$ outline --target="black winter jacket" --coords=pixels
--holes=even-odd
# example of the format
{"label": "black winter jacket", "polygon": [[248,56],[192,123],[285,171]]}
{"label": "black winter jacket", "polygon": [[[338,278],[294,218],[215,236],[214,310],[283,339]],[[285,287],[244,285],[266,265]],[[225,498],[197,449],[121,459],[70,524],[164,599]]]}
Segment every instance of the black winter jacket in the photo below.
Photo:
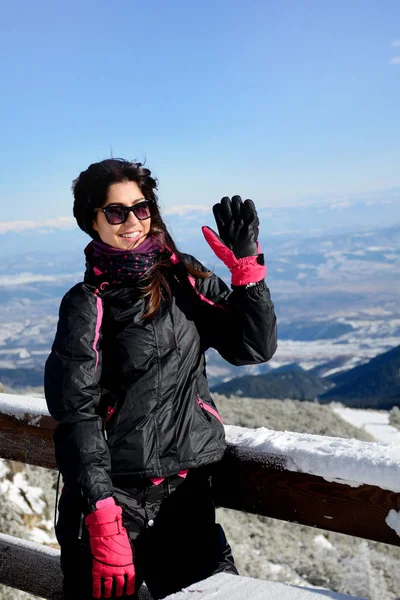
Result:
{"label": "black winter jacket", "polygon": [[[236,288],[232,291],[214,274],[205,279],[188,278],[186,269],[180,264],[170,269],[171,303],[163,302],[154,320],[145,323],[141,318],[144,305],[134,286],[111,285],[101,290],[87,283],[79,283],[68,292],[62,300],[56,337],[45,367],[45,394],[50,413],[59,422],[54,435],[56,460],[66,485],[80,488],[90,506],[113,493],[113,479],[122,474],[148,477],[165,477],[183,470],[208,464],[221,459],[225,448],[223,425],[210,395],[207,383],[204,352],[212,346],[229,362],[235,365],[262,363],[270,359],[276,350],[276,319],[268,288],[263,281],[251,287]],[[192,257],[185,255],[185,259],[199,269],[205,268]]]}

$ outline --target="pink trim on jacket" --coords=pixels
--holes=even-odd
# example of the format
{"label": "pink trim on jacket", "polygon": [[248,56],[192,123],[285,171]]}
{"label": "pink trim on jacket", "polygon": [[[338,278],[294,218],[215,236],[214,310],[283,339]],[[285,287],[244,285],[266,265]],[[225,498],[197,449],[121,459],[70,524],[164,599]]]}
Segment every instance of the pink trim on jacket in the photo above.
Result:
{"label": "pink trim on jacket", "polygon": [[[157,486],[158,485],[162,483],[164,481],[165,477],[162,477],[158,478],[151,478],[152,483]],[[188,470],[183,470],[178,473],[178,476],[185,479],[188,473]]]}
{"label": "pink trim on jacket", "polygon": [[[196,287],[196,281],[195,279],[192,275],[188,274],[188,277],[189,281],[196,293],[200,298],[202,300],[213,306],[215,306],[219,308],[224,308],[217,304],[216,304],[206,297],[199,292]],[[171,253],[170,259],[173,264],[176,264],[180,262],[180,260],[175,253],[172,252],[168,246],[167,247],[167,248]]]}
{"label": "pink trim on jacket", "polygon": [[180,261],[176,254],[171,251],[167,245],[167,248],[171,253],[170,259],[173,264],[176,264],[180,262]]}
{"label": "pink trim on jacket", "polygon": [[202,401],[199,396],[196,396],[196,401],[200,407],[208,412],[214,416],[221,423],[223,423],[222,419],[220,415],[217,411],[217,410],[208,404]]}
{"label": "pink trim on jacket", "polygon": [[98,342],[100,335],[100,329],[102,321],[103,315],[103,306],[102,301],[98,293],[98,290],[95,290],[94,294],[96,298],[96,304],[97,314],[95,330],[95,335],[93,345],[93,349],[96,356],[95,370],[96,372],[98,367],[99,361],[99,355],[97,347]]}
{"label": "pink trim on jacket", "polygon": [[216,304],[206,297],[199,292],[196,287],[196,282],[195,278],[191,275],[188,275],[188,279],[196,293],[200,298],[202,300],[213,306],[215,306],[219,308],[223,308],[222,307]]}

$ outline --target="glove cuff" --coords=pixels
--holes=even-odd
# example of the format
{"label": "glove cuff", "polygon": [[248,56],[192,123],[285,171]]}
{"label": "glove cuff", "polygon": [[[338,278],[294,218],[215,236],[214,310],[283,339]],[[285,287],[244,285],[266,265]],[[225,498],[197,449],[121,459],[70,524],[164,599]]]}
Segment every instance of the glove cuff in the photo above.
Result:
{"label": "glove cuff", "polygon": [[243,286],[252,283],[256,283],[266,278],[267,270],[262,253],[258,256],[251,256],[238,259],[235,265],[229,268],[232,274],[232,285],[237,286]]}
{"label": "glove cuff", "polygon": [[125,528],[123,527],[121,519],[116,520],[116,521],[100,525],[92,525],[88,526],[89,534],[91,538],[98,537],[108,537],[123,533],[125,532]]}
{"label": "glove cuff", "polygon": [[122,508],[114,504],[103,508],[99,508],[85,517],[85,523],[87,525],[90,537],[105,537],[118,534],[123,533],[125,530],[122,524]]}

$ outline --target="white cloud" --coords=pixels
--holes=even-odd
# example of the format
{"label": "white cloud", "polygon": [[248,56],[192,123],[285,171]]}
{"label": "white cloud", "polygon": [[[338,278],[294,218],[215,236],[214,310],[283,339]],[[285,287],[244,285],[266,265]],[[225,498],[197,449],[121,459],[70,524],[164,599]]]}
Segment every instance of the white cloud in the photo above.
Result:
{"label": "white cloud", "polygon": [[396,57],[392,57],[389,61],[389,63],[395,65],[400,64],[400,56],[394,56]]}
{"label": "white cloud", "polygon": [[74,281],[78,281],[81,276],[80,274],[66,275],[45,275],[29,273],[23,273],[18,274],[10,276],[6,275],[4,276],[0,276],[0,287],[11,287],[20,285],[24,285],[32,283],[45,282],[56,282],[73,280]]}
{"label": "white cloud", "polygon": [[166,215],[177,214],[183,216],[195,212],[210,212],[210,206],[200,205],[176,205],[166,209],[162,212]]}
{"label": "white cloud", "polygon": [[333,203],[328,206],[329,209],[332,210],[350,207],[351,205],[350,201],[346,200],[345,201]]}
{"label": "white cloud", "polygon": [[393,40],[391,44],[392,47],[400,47],[400,39],[396,40]]}
{"label": "white cloud", "polygon": [[51,229],[59,229],[66,230],[77,226],[74,217],[57,217],[59,218],[41,221],[20,221],[0,222],[0,234],[15,231],[35,230],[39,233]]}

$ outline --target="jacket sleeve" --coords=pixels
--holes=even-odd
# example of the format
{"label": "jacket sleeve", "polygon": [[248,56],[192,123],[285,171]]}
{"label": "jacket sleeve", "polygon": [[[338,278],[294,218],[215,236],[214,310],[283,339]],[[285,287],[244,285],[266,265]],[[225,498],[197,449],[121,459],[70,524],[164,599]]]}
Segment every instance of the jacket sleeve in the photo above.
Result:
{"label": "jacket sleeve", "polygon": [[[236,366],[267,362],[275,353],[277,346],[277,330],[275,313],[269,290],[264,280],[250,286],[236,286],[231,290],[215,273],[205,279],[199,278],[190,278],[199,299],[198,306],[198,326],[205,351],[210,347],[215,348],[225,360]],[[192,257],[188,257],[195,268],[206,271],[206,269]]]}
{"label": "jacket sleeve", "polygon": [[96,412],[100,401],[101,347],[101,334],[102,302],[100,297],[95,295],[94,289],[84,284],[79,284],[69,291],[61,302],[58,325],[55,340],[45,366],[45,395],[50,414],[59,422],[54,434],[55,454],[58,467],[67,486],[80,487],[84,496],[90,505],[95,505],[96,501],[112,495],[113,489],[110,477],[110,458],[108,449],[102,430],[102,420]]}

